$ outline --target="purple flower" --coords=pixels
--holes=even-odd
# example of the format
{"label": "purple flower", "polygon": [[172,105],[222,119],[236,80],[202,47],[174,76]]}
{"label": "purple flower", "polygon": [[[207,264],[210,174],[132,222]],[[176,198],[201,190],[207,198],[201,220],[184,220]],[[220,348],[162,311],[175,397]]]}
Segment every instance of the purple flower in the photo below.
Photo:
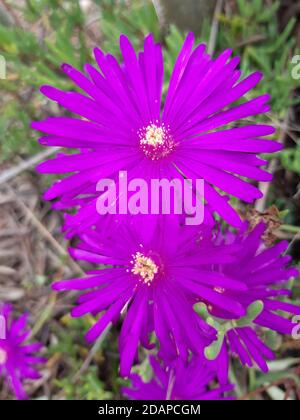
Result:
{"label": "purple flower", "polygon": [[246,315],[243,306],[237,301],[220,295],[216,287],[223,287],[238,291],[246,289],[243,282],[229,279],[221,273],[211,272],[211,267],[218,264],[229,264],[236,258],[231,255],[237,249],[235,245],[216,246],[212,241],[211,228],[202,225],[201,229],[180,225],[178,217],[167,216],[158,219],[149,217],[146,224],[141,223],[139,217],[135,215],[128,224],[122,224],[105,240],[101,234],[94,230],[87,231],[81,235],[81,242],[78,247],[70,251],[74,258],[100,265],[109,265],[104,269],[92,270],[89,277],[58,282],[53,286],[56,291],[73,290],[88,291],[79,297],[79,305],[72,310],[72,316],[79,317],[91,312],[95,315],[105,311],[86,336],[90,342],[96,339],[110,323],[115,321],[124,313],[124,320],[120,335],[121,374],[127,376],[135,359],[139,343],[148,349],[154,347],[149,340],[150,333],[154,332],[159,341],[160,347],[159,355],[165,360],[180,357],[186,360],[190,351],[195,354],[201,353],[204,346],[209,344],[214,338],[214,329],[207,325],[194,311],[192,297],[195,293],[204,300],[212,305],[217,305],[236,317]]}
{"label": "purple flower", "polygon": [[35,343],[25,344],[26,340],[29,338],[31,331],[26,328],[27,324],[28,314],[23,315],[17,319],[12,319],[12,307],[8,304],[3,304],[0,308],[1,331],[0,340],[0,376],[4,376],[6,381],[13,391],[18,399],[28,399],[23,384],[24,380],[28,379],[35,380],[41,377],[34,365],[46,362],[44,358],[35,356],[35,352],[39,351],[43,346],[39,343]]}
{"label": "purple flower", "polygon": [[179,358],[173,368],[167,366],[152,356],[149,358],[153,371],[153,378],[148,382],[144,382],[138,374],[130,374],[131,386],[122,388],[123,394],[131,399],[138,400],[209,400],[232,399],[232,397],[228,397],[224,394],[232,390],[233,386],[229,384],[222,385],[217,387],[212,384],[216,377],[215,373],[198,358],[192,358],[191,362],[185,363]]}
{"label": "purple flower", "polygon": [[255,363],[264,372],[268,371],[266,360],[272,360],[275,356],[271,349],[267,347],[260,336],[263,329],[271,330],[283,334],[291,334],[295,325],[292,321],[292,315],[300,315],[300,307],[282,299],[291,295],[291,290],[285,286],[289,279],[300,274],[296,268],[288,267],[291,257],[284,254],[288,245],[287,241],[282,241],[274,246],[267,248],[263,243],[261,239],[265,229],[264,224],[259,224],[250,234],[243,232],[237,235],[230,233],[221,236],[220,245],[234,244],[240,246],[237,263],[216,266],[215,269],[233,280],[244,283],[246,290],[237,292],[225,288],[218,288],[220,298],[236,300],[246,309],[256,302],[260,302],[262,310],[254,319],[250,320],[249,325],[241,319],[236,318],[216,305],[207,304],[211,314],[219,320],[233,321],[232,328],[228,328],[225,337],[221,351],[218,358],[221,375],[226,378],[227,374],[229,351],[238,356],[243,365],[251,366]]}
{"label": "purple flower", "polygon": [[41,144],[80,150],[77,154],[61,155],[40,165],[38,169],[41,173],[72,174],[56,183],[45,193],[45,199],[50,200],[56,199],[55,207],[62,209],[78,207],[78,212],[70,221],[80,230],[84,224],[92,225],[99,217],[96,211],[96,201],[100,193],[96,191],[97,182],[104,178],[116,179],[119,170],[126,170],[130,179],[143,177],[147,180],[158,178],[174,179],[184,175],[190,179],[205,179],[204,197],[211,210],[216,212],[230,224],[240,227],[241,219],[219,190],[249,203],[262,196],[261,192],[253,185],[240,178],[244,177],[257,181],[270,181],[272,175],[258,167],[265,165],[266,161],[255,156],[259,153],[270,153],[280,150],[281,144],[262,138],[275,132],[272,126],[253,124],[248,125],[241,120],[269,111],[269,95],[263,95],[241,103],[237,102],[261,80],[263,74],[256,72],[243,79],[238,68],[239,57],[231,58],[231,50],[227,50],[214,60],[205,51],[205,45],[199,45],[193,50],[194,36],[190,33],[187,37],[178,56],[170,80],[164,104],[162,100],[163,74],[164,65],[161,46],[155,43],[152,34],[145,37],[144,50],[136,54],[129,40],[123,34],[120,39],[120,47],[123,58],[121,65],[111,54],[105,54],[97,48],[94,52],[99,70],[89,64],[84,67],[88,77],[66,63],[61,68],[85,94],[74,92],[65,92],[50,86],[43,86],[41,90],[43,94],[71,112],[77,114],[80,118],[56,117],[31,124],[34,128],[47,134],[40,139]]}

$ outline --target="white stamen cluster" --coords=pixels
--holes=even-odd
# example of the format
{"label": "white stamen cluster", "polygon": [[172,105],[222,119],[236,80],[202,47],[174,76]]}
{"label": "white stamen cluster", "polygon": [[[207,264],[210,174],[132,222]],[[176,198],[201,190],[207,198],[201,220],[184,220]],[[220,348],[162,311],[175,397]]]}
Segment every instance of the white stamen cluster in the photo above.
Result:
{"label": "white stamen cluster", "polygon": [[172,138],[169,133],[169,129],[163,124],[156,123],[151,122],[148,126],[143,128],[138,131],[138,135],[140,139],[140,145],[145,155],[152,160],[157,160],[166,156],[172,151],[174,150],[175,144]]}
{"label": "white stamen cluster", "polygon": [[158,267],[155,263],[151,258],[146,256],[140,252],[137,252],[137,253],[133,255],[133,260],[130,262],[134,265],[131,271],[132,273],[139,276],[141,281],[149,286],[152,282],[154,278],[158,271]]}

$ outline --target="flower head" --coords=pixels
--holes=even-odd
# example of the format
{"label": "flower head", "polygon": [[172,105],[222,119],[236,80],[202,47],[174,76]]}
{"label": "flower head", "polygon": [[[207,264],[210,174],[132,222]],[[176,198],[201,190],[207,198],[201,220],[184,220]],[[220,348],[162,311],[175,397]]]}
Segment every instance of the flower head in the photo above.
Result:
{"label": "flower head", "polygon": [[236,292],[225,287],[219,290],[220,296],[238,301],[248,313],[245,317],[234,317],[226,311],[216,305],[207,304],[208,309],[218,322],[225,322],[225,332],[223,345],[218,358],[221,372],[223,368],[223,375],[225,379],[227,375],[225,371],[228,367],[228,356],[229,352],[237,355],[242,363],[250,367],[255,363],[264,372],[268,371],[267,360],[272,360],[275,356],[272,351],[263,341],[262,334],[263,330],[271,330],[283,334],[291,335],[295,325],[292,321],[292,315],[300,315],[300,307],[284,300],[291,295],[291,291],[286,285],[289,279],[296,277],[299,273],[296,268],[288,267],[291,257],[285,255],[288,243],[283,241],[271,247],[266,247],[262,239],[265,229],[264,224],[259,224],[248,234],[246,227],[238,234],[233,234],[229,232],[220,235],[218,240],[220,245],[235,244],[240,247],[238,254],[238,263],[222,265],[218,265],[214,269],[232,279],[243,283],[247,289]]}
{"label": "flower head", "polygon": [[12,307],[8,304],[4,304],[0,307],[1,331],[3,333],[0,337],[0,376],[4,376],[5,380],[12,389],[18,399],[26,399],[27,397],[23,384],[24,380],[29,379],[35,380],[41,377],[34,365],[46,362],[44,358],[35,356],[35,352],[39,351],[43,346],[39,343],[33,343],[27,344],[25,343],[29,336],[31,331],[26,328],[28,315],[26,313],[17,319],[12,319]]}
{"label": "flower head", "polygon": [[42,93],[69,111],[77,114],[80,118],[56,117],[33,123],[34,128],[47,134],[39,141],[44,145],[80,150],[77,154],[66,155],[60,153],[56,158],[43,163],[38,168],[40,172],[60,174],[73,174],[55,183],[44,196],[49,200],[56,199],[55,207],[60,209],[79,208],[77,214],[67,220],[69,229],[71,221],[78,231],[84,226],[94,224],[99,217],[96,211],[96,201],[100,194],[97,190],[97,182],[105,177],[117,180],[118,171],[127,171],[130,180],[144,175],[146,180],[161,177],[169,180],[174,178],[205,179],[204,198],[210,210],[216,212],[230,224],[238,227],[241,223],[239,216],[228,202],[228,198],[220,194],[220,190],[247,202],[252,202],[262,195],[258,188],[239,177],[249,178],[258,181],[269,181],[272,175],[259,168],[267,163],[255,154],[276,152],[281,148],[281,144],[262,138],[273,133],[275,129],[266,125],[241,123],[241,120],[269,111],[269,96],[265,95],[237,104],[263,77],[258,71],[241,80],[241,72],[237,69],[239,57],[231,57],[231,50],[227,50],[214,60],[205,51],[205,45],[199,45],[193,50],[194,36],[189,33],[177,58],[169,83],[165,101],[162,100],[163,73],[164,64],[161,45],[155,43],[152,35],[146,36],[143,50],[137,55],[130,41],[123,34],[119,40],[123,60],[120,64],[113,55],[102,53],[98,48],[94,51],[98,69],[89,64],[85,65],[87,76],[66,63],[61,68],[84,93],[62,91],[50,86],[42,86]]}
{"label": "flower head", "polygon": [[213,382],[216,378],[214,371],[207,366],[204,365],[201,359],[195,357],[190,361],[185,363],[179,358],[173,367],[168,366],[154,357],[150,357],[149,360],[153,370],[153,378],[148,382],[144,382],[142,378],[137,374],[130,374],[131,387],[124,387],[122,391],[124,395],[132,399],[139,400],[207,400],[232,399],[232,397],[227,397],[225,394],[233,389],[233,385],[227,384],[216,387]]}
{"label": "flower head", "polygon": [[204,300],[213,304],[218,304],[234,316],[244,316],[244,308],[234,300],[226,299],[222,300],[215,288],[217,286],[237,290],[244,287],[243,283],[230,280],[221,273],[212,273],[210,267],[216,264],[224,264],[232,262],[235,245],[215,246],[211,240],[212,234],[211,227],[187,228],[179,222],[179,218],[170,216],[156,220],[149,217],[145,225],[141,225],[139,217],[135,216],[126,224],[121,224],[117,230],[112,232],[109,238],[105,238],[95,230],[89,230],[81,235],[81,241],[77,248],[71,250],[71,254],[74,258],[88,261],[95,264],[106,265],[106,268],[93,270],[89,277],[58,282],[53,285],[55,290],[76,290],[87,291],[78,298],[79,305],[72,310],[72,316],[79,317],[91,312],[95,315],[105,311],[87,334],[88,341],[93,341],[102,333],[109,323],[117,320],[122,313],[124,319],[120,336],[121,374],[127,376],[136,357],[139,344],[147,348],[153,348],[150,335],[153,331],[159,342],[159,354],[164,360],[180,358],[187,360],[189,353],[199,354],[214,338],[214,329],[205,323],[194,311],[192,297],[195,292]]}

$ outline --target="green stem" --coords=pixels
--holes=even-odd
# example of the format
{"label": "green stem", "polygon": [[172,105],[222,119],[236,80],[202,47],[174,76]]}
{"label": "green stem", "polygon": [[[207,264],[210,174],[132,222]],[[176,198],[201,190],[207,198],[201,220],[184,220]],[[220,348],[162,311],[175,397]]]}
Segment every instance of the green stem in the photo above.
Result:
{"label": "green stem", "polygon": [[300,227],[291,225],[290,225],[285,224],[281,225],[281,230],[282,230],[293,233],[300,233]]}

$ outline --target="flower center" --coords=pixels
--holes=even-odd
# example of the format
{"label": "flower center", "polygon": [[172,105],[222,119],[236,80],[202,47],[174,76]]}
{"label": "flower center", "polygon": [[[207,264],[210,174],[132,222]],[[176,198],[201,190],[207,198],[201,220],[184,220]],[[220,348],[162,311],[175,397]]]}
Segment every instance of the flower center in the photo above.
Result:
{"label": "flower center", "polygon": [[152,160],[157,160],[167,156],[174,150],[175,146],[174,140],[171,136],[168,128],[164,124],[158,125],[151,123],[146,127],[144,127],[138,131],[138,135],[140,140],[140,146],[146,157]]}
{"label": "flower center", "polygon": [[137,252],[137,253],[133,255],[133,260],[130,262],[134,265],[131,271],[132,273],[139,276],[141,281],[149,286],[152,282],[155,276],[158,272],[158,267],[155,263],[151,258],[146,256],[140,252]]}
{"label": "flower center", "polygon": [[6,363],[7,359],[7,353],[4,349],[0,348],[0,365],[4,365]]}

